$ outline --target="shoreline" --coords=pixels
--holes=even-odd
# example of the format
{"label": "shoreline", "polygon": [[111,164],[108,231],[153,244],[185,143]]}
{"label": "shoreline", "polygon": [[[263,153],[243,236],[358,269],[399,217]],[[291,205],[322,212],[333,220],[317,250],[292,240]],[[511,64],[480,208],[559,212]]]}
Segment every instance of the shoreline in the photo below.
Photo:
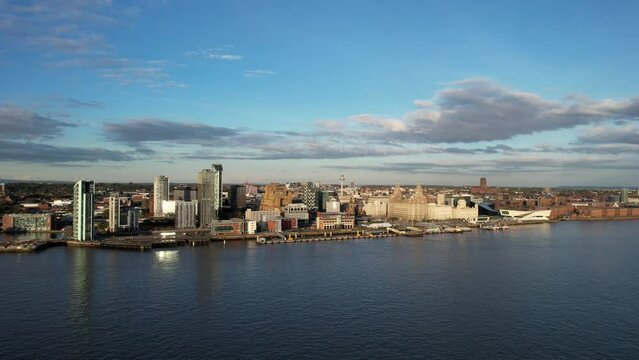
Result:
{"label": "shoreline", "polygon": [[[113,238],[108,238],[98,241],[83,242],[72,240],[57,239],[16,241],[0,242],[0,253],[37,253],[53,246],[77,247],[110,250],[147,251],[159,248],[173,248],[181,246],[208,246],[215,242],[238,241],[252,241],[259,245],[282,244],[290,244],[325,241],[337,241],[402,237],[422,238],[430,235],[451,234],[458,234],[476,231],[504,231],[504,229],[482,229],[478,226],[465,227],[453,226],[442,224],[432,224],[438,227],[447,228],[447,231],[429,232],[427,227],[422,228],[422,232],[403,232],[380,230],[376,231],[368,228],[320,230],[311,230],[304,232],[295,232],[287,234],[278,233],[250,234],[209,237],[183,237],[171,239],[146,239],[133,237]],[[611,218],[588,218],[566,219],[538,222],[506,223],[512,227],[560,223],[563,222],[587,222],[629,220],[639,220],[639,217],[615,217]]]}
{"label": "shoreline", "polygon": [[639,216],[634,216],[630,217],[612,217],[592,218],[572,218],[564,220],[559,220],[562,221],[568,221],[566,222],[575,221],[605,221],[626,220],[639,220]]}

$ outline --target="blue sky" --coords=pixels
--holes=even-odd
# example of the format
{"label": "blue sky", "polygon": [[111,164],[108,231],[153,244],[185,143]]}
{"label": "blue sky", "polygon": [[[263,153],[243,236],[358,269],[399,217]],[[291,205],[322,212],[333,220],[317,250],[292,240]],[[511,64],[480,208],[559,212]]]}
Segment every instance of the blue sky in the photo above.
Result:
{"label": "blue sky", "polygon": [[307,181],[336,182],[340,173],[360,183],[472,184],[482,175],[497,185],[553,186],[570,184],[635,186],[638,172],[639,128],[639,27],[637,2],[563,1],[232,1],[52,1],[32,2],[0,0],[0,178],[71,180],[85,178],[100,181],[148,181],[162,173],[177,182],[194,182],[198,170],[221,161],[227,182]]}

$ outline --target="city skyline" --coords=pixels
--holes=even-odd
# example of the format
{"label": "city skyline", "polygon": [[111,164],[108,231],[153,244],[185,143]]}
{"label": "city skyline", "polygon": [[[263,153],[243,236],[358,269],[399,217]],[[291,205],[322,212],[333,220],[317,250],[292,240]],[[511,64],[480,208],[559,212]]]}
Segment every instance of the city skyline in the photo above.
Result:
{"label": "city skyline", "polygon": [[296,3],[275,2],[191,3],[140,1],[115,2],[103,1],[29,3],[0,1],[0,70],[0,178],[32,180],[78,180],[151,182],[156,175],[164,174],[175,183],[196,183],[198,171],[212,163],[224,163],[225,183],[307,181],[336,182],[341,173],[361,184],[407,183],[469,185],[484,175],[495,186],[524,186],[601,185],[634,187],[639,168],[639,99],[637,61],[639,57],[639,28],[633,16],[639,9],[637,2],[587,3],[581,1],[479,4],[472,2],[347,2]]}

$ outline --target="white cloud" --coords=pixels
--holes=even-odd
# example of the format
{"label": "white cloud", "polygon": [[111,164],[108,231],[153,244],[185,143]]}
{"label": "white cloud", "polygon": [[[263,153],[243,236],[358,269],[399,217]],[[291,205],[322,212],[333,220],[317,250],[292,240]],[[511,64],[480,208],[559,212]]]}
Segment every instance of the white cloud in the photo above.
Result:
{"label": "white cloud", "polygon": [[274,71],[261,69],[257,69],[255,70],[248,70],[244,71],[243,76],[246,77],[260,77],[264,76],[273,75],[276,73]]}
{"label": "white cloud", "polygon": [[224,48],[214,48],[210,49],[203,49],[190,51],[184,54],[188,57],[195,57],[206,60],[236,61],[244,59],[241,55],[235,54],[229,51]]}

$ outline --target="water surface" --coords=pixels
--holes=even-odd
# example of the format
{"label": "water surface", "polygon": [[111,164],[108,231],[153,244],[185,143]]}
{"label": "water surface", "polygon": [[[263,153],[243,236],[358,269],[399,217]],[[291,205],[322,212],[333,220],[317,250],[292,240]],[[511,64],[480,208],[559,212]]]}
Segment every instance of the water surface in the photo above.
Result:
{"label": "water surface", "polygon": [[613,221],[609,222],[574,222],[525,226],[506,231],[437,235],[421,238],[397,238],[259,246],[249,242],[216,243],[209,247],[167,249],[148,252],[134,252],[57,247],[35,254],[5,254],[0,257],[0,330],[0,358],[176,358],[385,358],[616,358],[639,359],[639,221]]}

